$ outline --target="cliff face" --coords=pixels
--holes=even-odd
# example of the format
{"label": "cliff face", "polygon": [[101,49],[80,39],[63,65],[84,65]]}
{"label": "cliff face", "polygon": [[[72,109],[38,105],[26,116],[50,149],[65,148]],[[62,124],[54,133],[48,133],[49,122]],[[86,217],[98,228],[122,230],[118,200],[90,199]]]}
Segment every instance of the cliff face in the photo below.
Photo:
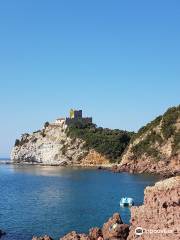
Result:
{"label": "cliff face", "polygon": [[[137,239],[138,235],[136,234],[139,233],[140,239],[145,240],[175,240],[180,239],[180,178],[179,176],[171,178],[159,182],[155,184],[155,186],[146,188],[144,194],[144,205],[137,207],[131,207],[131,219],[130,232],[128,238],[130,240]],[[138,232],[137,228],[140,227],[144,230],[143,234],[141,229]]]}
{"label": "cliff face", "polygon": [[33,163],[53,165],[96,165],[107,164],[110,162],[106,158],[100,155],[100,154],[93,150],[89,151],[85,148],[85,142],[78,138],[72,138],[68,136],[67,131],[67,125],[60,125],[50,124],[44,128],[40,131],[35,132],[31,134],[23,134],[20,140],[16,140],[15,146],[13,148],[11,154],[11,159],[16,163]]}
{"label": "cliff face", "polygon": [[163,173],[172,173],[180,171],[180,106],[171,108],[162,116],[157,117],[155,120],[140,129],[137,134],[134,135],[126,151],[122,157],[122,160],[119,166],[121,170],[133,172],[140,172]]}
{"label": "cliff face", "polygon": [[15,162],[41,163],[46,164],[59,165],[70,164],[71,162],[78,163],[88,152],[83,148],[84,144],[83,140],[77,139],[72,139],[67,136],[65,127],[56,125],[50,125],[40,131],[36,132],[30,135],[28,134],[23,134],[21,140],[17,140],[11,154],[11,159]]}

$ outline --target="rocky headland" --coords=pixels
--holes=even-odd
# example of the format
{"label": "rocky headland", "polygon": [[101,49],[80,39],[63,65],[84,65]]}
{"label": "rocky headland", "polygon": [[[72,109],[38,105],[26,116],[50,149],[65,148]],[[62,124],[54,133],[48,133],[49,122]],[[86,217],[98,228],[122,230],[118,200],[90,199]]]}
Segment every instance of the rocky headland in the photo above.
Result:
{"label": "rocky headland", "polygon": [[118,165],[113,167],[113,170],[117,172],[125,171],[135,173],[135,172],[140,173],[148,172],[149,173],[156,173],[161,174],[167,176],[171,176],[176,175],[180,173],[180,106],[168,109],[163,115],[158,117],[154,120],[143,127],[132,137],[130,142],[123,155],[121,161]]}
{"label": "rocky headland", "polygon": [[62,165],[75,164],[79,164],[84,157],[88,155],[88,151],[84,148],[85,142],[78,138],[74,139],[67,136],[66,129],[67,129],[65,125],[46,124],[43,129],[35,132],[31,134],[23,134],[20,140],[17,139],[11,153],[11,158],[14,163],[29,163],[33,164],[56,165]]}
{"label": "rocky headland", "polygon": [[30,134],[26,133],[22,135],[20,139],[17,139],[11,153],[11,159],[13,163],[54,165],[89,166],[108,166],[117,161],[125,149],[129,142],[133,133],[127,131],[106,129],[97,126],[90,122],[86,122],[87,118],[67,118],[69,121],[61,119],[52,123],[46,122],[42,130],[39,130]]}
{"label": "rocky headland", "polygon": [[98,127],[91,122],[86,123],[87,118],[68,119],[67,123],[62,120],[51,123],[45,123],[43,129],[30,134],[23,134],[20,140],[17,139],[11,153],[11,160],[15,163],[28,163],[33,164],[56,165],[85,166],[100,166],[107,167],[116,172],[120,172],[125,171],[133,173],[157,173],[168,177],[180,174],[180,106],[168,108],[164,115],[158,117],[143,127],[136,133],[124,131],[116,129],[114,130]]}
{"label": "rocky headland", "polygon": [[[84,234],[80,234],[74,231],[69,233],[63,237],[60,238],[60,240],[111,240],[133,240],[137,239],[146,240],[175,240],[180,239],[180,177],[177,176],[158,182],[152,187],[147,187],[144,192],[144,205],[137,207],[131,207],[131,216],[130,225],[124,224],[119,214],[120,213],[115,213],[103,226],[102,228],[95,227],[90,229],[88,233]],[[52,240],[52,238],[48,236],[42,237],[33,237],[33,240]]]}

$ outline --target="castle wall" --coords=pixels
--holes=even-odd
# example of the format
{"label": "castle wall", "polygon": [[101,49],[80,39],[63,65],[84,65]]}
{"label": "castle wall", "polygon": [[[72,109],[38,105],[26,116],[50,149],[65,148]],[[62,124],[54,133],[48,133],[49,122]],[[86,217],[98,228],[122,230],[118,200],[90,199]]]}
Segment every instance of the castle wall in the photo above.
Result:
{"label": "castle wall", "polygon": [[91,117],[89,118],[66,118],[65,123],[66,124],[68,125],[78,122],[78,120],[79,120],[84,123],[89,124],[87,123],[92,123],[92,118]]}
{"label": "castle wall", "polygon": [[82,118],[82,110],[75,110],[74,113],[74,118]]}

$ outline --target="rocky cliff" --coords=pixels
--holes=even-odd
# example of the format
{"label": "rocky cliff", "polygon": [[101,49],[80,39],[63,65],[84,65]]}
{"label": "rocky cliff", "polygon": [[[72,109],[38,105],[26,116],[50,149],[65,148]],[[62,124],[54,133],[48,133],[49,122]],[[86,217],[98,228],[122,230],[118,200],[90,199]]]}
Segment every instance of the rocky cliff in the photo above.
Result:
{"label": "rocky cliff", "polygon": [[131,213],[130,232],[127,240],[132,240],[137,239],[138,235],[142,240],[175,240],[180,239],[180,177],[178,176],[172,178],[161,181],[156,183],[155,186],[146,188],[144,194],[144,205],[137,207],[131,207]]}
{"label": "rocky cliff", "polygon": [[24,163],[37,163],[55,165],[63,165],[72,163],[76,164],[80,163],[82,158],[86,156],[88,152],[84,147],[84,143],[80,138],[73,139],[67,136],[66,129],[65,125],[56,125],[50,124],[45,127],[40,131],[35,132],[31,134],[23,134],[20,140],[16,140],[15,146],[12,148],[11,158],[14,162],[19,163],[19,162]]}
{"label": "rocky cliff", "polygon": [[[24,163],[54,165],[75,165],[90,166],[109,165],[112,157],[118,157],[123,151],[127,145],[130,139],[129,135],[125,131],[104,129],[102,128],[98,128],[93,124],[86,124],[79,122],[74,125],[67,126],[65,123],[59,124],[50,124],[46,123],[43,129],[35,132],[31,134],[23,134],[20,140],[17,139],[11,153],[11,158],[14,163]],[[114,150],[110,145],[115,144]]]}
{"label": "rocky cliff", "polygon": [[137,134],[134,135],[131,140],[130,143],[122,157],[121,163],[118,167],[118,170],[122,171],[139,172],[143,172],[171,174],[175,173],[180,172],[180,106],[174,107],[167,110],[164,115],[158,117],[150,123],[140,129]]}
{"label": "rocky cliff", "polygon": [[85,146],[85,141],[79,138],[72,138],[68,136],[67,131],[67,127],[63,125],[62,126],[50,124],[44,128],[40,131],[35,132],[31,134],[23,134],[20,140],[16,140],[15,146],[13,148],[11,154],[11,159],[16,163],[28,163],[54,165],[81,165],[85,166],[94,165],[104,165],[109,164],[109,160],[104,156],[94,150],[88,150]]}

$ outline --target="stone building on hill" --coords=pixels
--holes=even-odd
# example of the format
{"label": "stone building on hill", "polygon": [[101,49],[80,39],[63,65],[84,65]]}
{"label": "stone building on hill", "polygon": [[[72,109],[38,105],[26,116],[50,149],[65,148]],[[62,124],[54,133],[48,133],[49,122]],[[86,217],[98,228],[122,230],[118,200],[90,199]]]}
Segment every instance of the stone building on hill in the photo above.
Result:
{"label": "stone building on hill", "polygon": [[75,110],[71,109],[70,112],[70,116],[65,118],[61,118],[55,119],[57,120],[53,123],[56,125],[61,125],[65,124],[66,125],[70,125],[79,121],[83,122],[84,123],[92,123],[92,117],[83,117],[82,112],[82,110]]}

